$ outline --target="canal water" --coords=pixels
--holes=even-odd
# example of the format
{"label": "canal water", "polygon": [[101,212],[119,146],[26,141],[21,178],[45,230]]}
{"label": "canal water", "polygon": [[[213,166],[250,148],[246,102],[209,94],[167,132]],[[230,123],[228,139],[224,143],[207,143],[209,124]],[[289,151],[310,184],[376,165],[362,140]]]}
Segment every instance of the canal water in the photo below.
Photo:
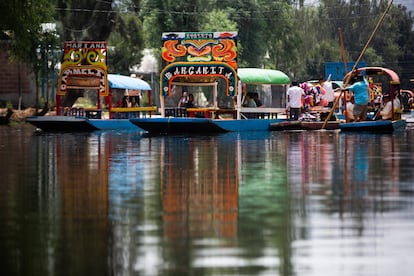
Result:
{"label": "canal water", "polygon": [[414,129],[396,134],[347,134],[336,131],[234,133],[209,136],[150,136],[137,132],[58,133],[54,134],[37,133],[31,125],[0,126],[0,271],[2,275],[284,275],[388,275],[411,276],[414,270],[412,258],[414,251]]}

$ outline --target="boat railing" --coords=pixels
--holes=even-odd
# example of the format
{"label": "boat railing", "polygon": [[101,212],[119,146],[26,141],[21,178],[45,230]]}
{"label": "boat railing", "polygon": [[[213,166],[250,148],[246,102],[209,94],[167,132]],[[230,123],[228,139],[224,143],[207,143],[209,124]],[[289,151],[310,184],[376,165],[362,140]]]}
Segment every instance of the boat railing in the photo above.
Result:
{"label": "boat railing", "polygon": [[64,116],[84,117],[86,116],[85,108],[81,107],[60,107],[60,114],[62,114]]}
{"label": "boat railing", "polygon": [[165,117],[189,117],[189,113],[188,115],[187,110],[185,107],[167,107],[165,108],[164,109],[165,113]]}
{"label": "boat railing", "polygon": [[[210,107],[197,107],[193,108],[177,107],[165,107],[165,117],[197,117],[217,119],[235,119],[237,115],[235,109],[225,109]],[[285,116],[286,112],[285,108],[252,108],[242,107],[241,112],[242,118],[249,119],[273,119],[280,118],[283,114]]]}
{"label": "boat railing", "polygon": [[178,117],[205,118],[220,119],[224,118],[227,119],[236,118],[236,109],[228,109],[209,107],[196,107],[192,108],[178,107],[168,107],[164,108],[165,112],[165,117]]}

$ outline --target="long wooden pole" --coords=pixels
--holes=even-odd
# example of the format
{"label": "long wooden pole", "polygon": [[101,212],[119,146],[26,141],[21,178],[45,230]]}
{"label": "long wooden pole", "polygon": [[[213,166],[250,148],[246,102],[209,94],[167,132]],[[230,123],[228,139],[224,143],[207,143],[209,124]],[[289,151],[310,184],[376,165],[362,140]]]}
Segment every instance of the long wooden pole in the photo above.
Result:
{"label": "long wooden pole", "polygon": [[[341,47],[342,56],[344,65],[345,73],[346,76],[348,73],[348,69],[346,56],[344,44],[342,33],[342,32],[341,28],[338,28],[339,35]],[[345,103],[345,108],[346,122],[348,122],[348,118],[347,113],[348,112],[346,109],[346,102],[347,94],[345,91],[343,98],[344,98],[343,102]],[[342,95],[342,89],[338,98],[340,99]],[[336,106],[335,104],[334,106]]]}
{"label": "long wooden pole", "polygon": [[348,70],[346,57],[344,45],[343,39],[342,32],[341,28],[338,28],[340,41],[341,46],[341,50],[344,66],[346,74],[348,73]]}
{"label": "long wooden pole", "polygon": [[[353,67],[351,72],[354,73],[358,65],[366,51],[373,38],[379,27],[383,21],[386,15],[392,6],[393,0],[391,0],[389,4],[377,23],[369,38],[360,54],[357,59]],[[324,129],[327,123],[331,117],[335,109],[335,107],[338,103],[343,91],[342,92],[342,88],[340,94],[336,99],[335,102],[330,111],[322,126],[322,129]],[[351,75],[349,78],[345,79],[345,81],[343,84],[344,89],[348,84],[350,79],[351,79]]]}

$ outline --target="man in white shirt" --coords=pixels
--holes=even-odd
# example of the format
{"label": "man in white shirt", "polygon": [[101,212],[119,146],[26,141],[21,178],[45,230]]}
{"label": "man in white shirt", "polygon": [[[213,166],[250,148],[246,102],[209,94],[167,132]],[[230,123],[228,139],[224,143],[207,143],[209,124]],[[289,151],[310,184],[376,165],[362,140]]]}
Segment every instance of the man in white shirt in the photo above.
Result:
{"label": "man in white shirt", "polygon": [[297,81],[292,81],[291,86],[287,91],[287,107],[289,110],[289,118],[292,120],[298,120],[303,104],[303,98],[305,94],[304,90],[300,87],[299,86]]}
{"label": "man in white shirt", "polygon": [[319,80],[320,85],[321,85],[325,92],[324,96],[323,94],[323,98],[328,104],[327,106],[332,109],[335,98],[334,93],[334,92],[331,81],[324,81],[323,77],[322,79],[321,77]]}

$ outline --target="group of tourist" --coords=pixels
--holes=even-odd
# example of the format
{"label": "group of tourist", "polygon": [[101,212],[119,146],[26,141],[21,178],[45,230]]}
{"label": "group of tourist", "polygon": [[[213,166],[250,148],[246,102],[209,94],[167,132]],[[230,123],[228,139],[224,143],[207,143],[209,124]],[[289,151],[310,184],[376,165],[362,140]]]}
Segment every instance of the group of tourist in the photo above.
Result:
{"label": "group of tourist", "polygon": [[[321,78],[318,84],[310,86],[306,83],[299,84],[297,81],[293,81],[290,88],[287,91],[287,108],[289,111],[289,119],[294,120],[298,120],[303,112],[309,111],[310,107],[319,106],[333,108],[335,97],[332,87],[332,83]],[[359,74],[352,77],[350,81],[350,85],[341,89],[348,92],[347,102],[343,104],[343,110],[348,121],[362,121],[366,120],[370,101],[370,91],[369,84],[363,75]],[[378,101],[377,112],[373,118],[388,120],[393,118],[393,111],[401,109],[401,103],[398,93],[394,96],[392,102],[389,94],[382,95]]]}
{"label": "group of tourist", "polygon": [[306,82],[300,84],[296,81],[293,81],[291,87],[287,91],[287,108],[289,111],[289,118],[292,120],[298,120],[302,112],[305,111],[305,112],[309,111],[311,107],[318,106],[332,108],[334,104],[335,97],[334,92],[331,81],[327,81],[322,78],[320,78],[318,83],[314,85],[310,85]]}

